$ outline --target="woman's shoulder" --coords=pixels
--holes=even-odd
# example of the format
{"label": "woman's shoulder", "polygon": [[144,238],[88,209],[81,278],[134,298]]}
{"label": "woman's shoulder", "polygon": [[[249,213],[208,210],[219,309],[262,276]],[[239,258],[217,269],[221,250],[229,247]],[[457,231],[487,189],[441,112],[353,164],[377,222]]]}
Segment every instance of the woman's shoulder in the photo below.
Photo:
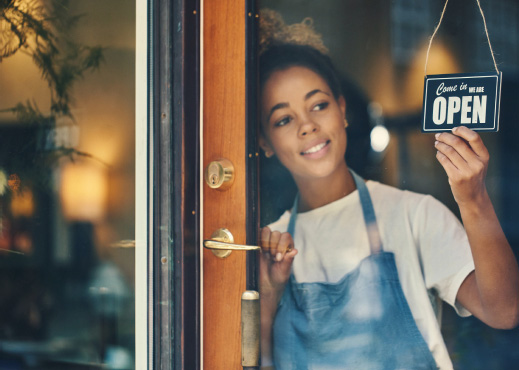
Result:
{"label": "woman's shoulder", "polygon": [[390,195],[400,197],[423,197],[427,195],[416,192],[408,190],[403,190],[391,185],[389,185],[373,180],[368,180],[366,184],[370,192],[382,193],[385,195]]}
{"label": "woman's shoulder", "polygon": [[393,186],[370,180],[367,184],[371,196],[375,205],[385,205],[389,207],[395,207],[402,206],[414,208],[433,203],[440,203],[429,194],[424,194],[413,191],[400,189]]}

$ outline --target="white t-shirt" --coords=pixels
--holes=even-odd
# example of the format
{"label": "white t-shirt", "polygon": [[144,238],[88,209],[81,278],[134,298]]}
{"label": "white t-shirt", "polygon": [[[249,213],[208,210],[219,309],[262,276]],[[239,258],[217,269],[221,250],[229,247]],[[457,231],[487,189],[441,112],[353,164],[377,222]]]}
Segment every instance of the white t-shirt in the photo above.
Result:
{"label": "white t-shirt", "polygon": [[[469,273],[474,270],[472,255],[466,234],[459,220],[441,203],[432,197],[398,189],[373,181],[367,181],[367,186],[371,196],[382,241],[384,251],[393,252],[402,288],[416,323],[435,359],[440,369],[452,369],[453,367],[440,331],[439,325],[429,299],[428,290],[435,290],[441,299],[453,306],[461,317],[471,315],[468,311],[456,303],[458,289]],[[354,191],[346,197],[316,209],[298,214],[295,230],[294,245],[299,252],[293,263],[293,272],[297,282],[337,282],[347,273],[354,269],[370,252],[367,234],[358,193]],[[273,230],[287,231],[290,214],[287,210],[279,220],[268,226]]]}

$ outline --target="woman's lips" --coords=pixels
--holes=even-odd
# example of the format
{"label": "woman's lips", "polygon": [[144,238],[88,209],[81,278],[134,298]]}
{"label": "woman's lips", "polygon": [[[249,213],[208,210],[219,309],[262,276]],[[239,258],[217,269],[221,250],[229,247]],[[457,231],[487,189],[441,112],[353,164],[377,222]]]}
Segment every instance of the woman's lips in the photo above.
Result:
{"label": "woman's lips", "polygon": [[326,140],[326,141],[313,145],[309,148],[302,152],[300,154],[306,157],[313,158],[319,158],[325,154],[329,148],[330,140]]}

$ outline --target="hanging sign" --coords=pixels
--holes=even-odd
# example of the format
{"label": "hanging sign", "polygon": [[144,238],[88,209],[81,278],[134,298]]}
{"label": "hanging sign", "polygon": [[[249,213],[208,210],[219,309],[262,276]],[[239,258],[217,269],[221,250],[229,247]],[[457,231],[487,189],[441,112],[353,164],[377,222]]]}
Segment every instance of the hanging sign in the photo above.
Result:
{"label": "hanging sign", "polygon": [[445,74],[441,75],[427,75],[427,65],[432,42],[442,22],[449,1],[446,0],[440,19],[429,41],[425,63],[424,72],[423,119],[422,132],[432,132],[451,131],[454,127],[465,125],[475,131],[489,131],[497,132],[499,128],[499,118],[501,91],[502,74],[498,69],[488,33],[484,13],[479,0],[476,0],[481,14],[489,47],[496,73]]}
{"label": "hanging sign", "polygon": [[433,132],[450,131],[455,127],[464,125],[475,131],[486,131],[497,132],[499,128],[499,119],[502,72],[497,73],[484,73],[433,75],[424,77],[423,121],[422,132]]}

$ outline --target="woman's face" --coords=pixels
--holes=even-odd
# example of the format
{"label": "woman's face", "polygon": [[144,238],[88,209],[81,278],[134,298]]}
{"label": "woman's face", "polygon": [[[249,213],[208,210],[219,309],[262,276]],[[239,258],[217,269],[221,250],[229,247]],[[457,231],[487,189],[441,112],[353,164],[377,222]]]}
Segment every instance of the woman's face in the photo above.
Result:
{"label": "woman's face", "polygon": [[329,176],[340,166],[344,164],[344,156],[346,148],[345,115],[345,102],[343,97],[336,99],[327,83],[320,75],[305,67],[294,66],[274,72],[266,82],[262,91],[261,120],[263,127],[263,134],[260,138],[260,145],[267,154],[272,153],[276,155],[280,161],[290,172],[295,180],[307,178],[321,178]]}

